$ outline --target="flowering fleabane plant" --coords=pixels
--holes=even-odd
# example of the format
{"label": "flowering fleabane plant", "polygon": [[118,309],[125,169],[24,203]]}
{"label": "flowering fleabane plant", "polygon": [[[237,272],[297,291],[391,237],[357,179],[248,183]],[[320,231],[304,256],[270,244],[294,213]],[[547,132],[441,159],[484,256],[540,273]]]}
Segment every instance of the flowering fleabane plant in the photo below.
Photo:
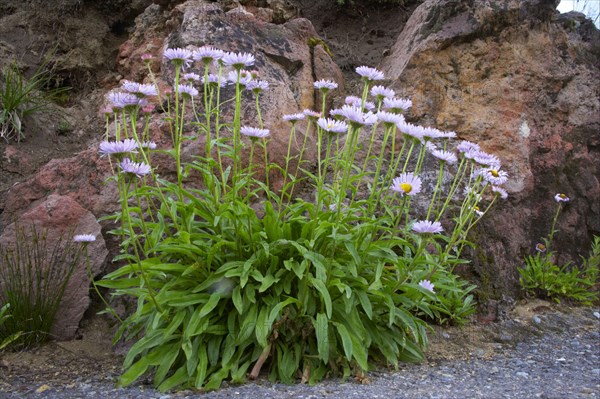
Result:
{"label": "flowering fleabane plant", "polygon": [[[451,273],[469,229],[485,212],[478,211],[492,185],[483,174],[472,175],[471,170],[496,166],[473,145],[459,161],[452,157],[454,133],[407,123],[402,115],[413,104],[407,99],[396,99],[394,90],[371,84],[384,78],[383,72],[367,67],[356,68],[364,83],[362,97],[348,97],[341,109],[329,110],[325,98],[338,84],[328,79],[314,82],[314,89],[321,91],[321,108],[282,116],[290,130],[289,136],[267,129],[261,115],[261,93],[269,87],[256,71],[244,70],[256,63],[253,54],[225,52],[206,46],[195,49],[166,49],[162,56],[176,69],[169,93],[157,93],[162,112],[135,112],[145,107],[135,95],[150,95],[156,86],[123,82],[120,94],[111,95],[111,106],[106,141],[100,145],[101,153],[118,159],[114,180],[120,191],[120,212],[113,217],[122,224],[115,232],[122,240],[121,260],[128,263],[98,284],[137,298],[139,308],[126,319],[120,332],[135,331],[144,337],[125,359],[120,385],[128,385],[152,368],[156,386],[165,391],[184,384],[214,390],[226,378],[238,383],[270,368],[273,378],[291,383],[297,374],[312,382],[335,370],[367,370],[380,358],[395,366],[400,360],[420,360],[427,340],[423,313],[436,322],[463,320],[473,308],[467,284]],[[172,144],[161,142],[160,156],[172,159],[175,174],[159,176],[152,167],[156,144],[150,140],[149,119],[162,117],[171,134]],[[450,188],[438,183],[432,191],[420,178],[427,157],[438,157],[441,173],[456,173]],[[198,138],[205,143],[205,153],[182,157],[185,140]],[[273,164],[271,155],[282,137],[288,142],[283,165]],[[431,201],[426,215],[410,203],[416,194]],[[225,103],[233,104],[232,112],[222,113]],[[263,150],[255,164],[255,148]],[[153,336],[153,346],[142,346]],[[242,108],[249,97],[255,103]],[[133,112],[120,112],[129,106]],[[453,219],[451,210],[461,216]]]}

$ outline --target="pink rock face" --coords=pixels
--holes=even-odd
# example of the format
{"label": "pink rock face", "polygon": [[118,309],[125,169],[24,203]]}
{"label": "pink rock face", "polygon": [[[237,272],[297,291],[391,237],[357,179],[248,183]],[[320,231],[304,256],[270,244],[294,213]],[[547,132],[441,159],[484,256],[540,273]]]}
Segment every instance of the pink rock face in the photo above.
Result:
{"label": "pink rock face", "polygon": [[[63,236],[63,242],[73,240],[66,234],[91,234],[97,239],[88,245],[88,250],[90,265],[93,274],[97,275],[103,268],[108,252],[101,234],[101,227],[92,213],[81,206],[70,197],[52,194],[23,214],[16,222],[6,227],[0,237],[0,242],[8,246],[16,240],[16,226],[23,228],[26,233],[31,233],[30,226],[34,226],[38,234],[46,233],[48,248],[54,248],[59,237]],[[51,334],[58,340],[72,339],[74,337],[84,313],[89,305],[89,288],[91,283],[84,256],[82,256],[67,285],[55,318]]]}
{"label": "pink rock face", "polygon": [[[388,57],[380,65],[387,77],[394,80],[394,89],[413,99],[412,116],[423,124],[457,132],[460,138],[479,143],[483,149],[499,156],[511,178],[505,186],[510,195],[508,201],[498,205],[475,233],[479,249],[473,255],[473,272],[478,276],[483,289],[496,296],[501,292],[515,293],[518,287],[517,267],[522,265],[523,256],[532,252],[538,239],[548,234],[555,209],[554,194],[564,192],[572,198],[559,221],[554,249],[576,260],[589,249],[592,235],[600,233],[600,130],[600,104],[597,91],[600,86],[600,75],[592,43],[600,41],[600,33],[588,22],[571,24],[563,17],[559,19],[553,2],[539,0],[490,2],[481,1],[465,2],[429,0],[415,10]],[[578,31],[572,27],[581,24]]]}

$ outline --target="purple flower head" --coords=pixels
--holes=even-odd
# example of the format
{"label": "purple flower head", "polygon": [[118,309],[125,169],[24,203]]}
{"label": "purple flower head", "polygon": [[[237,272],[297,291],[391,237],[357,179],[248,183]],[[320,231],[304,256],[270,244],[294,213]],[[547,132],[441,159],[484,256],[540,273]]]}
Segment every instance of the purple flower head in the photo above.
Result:
{"label": "purple flower head", "polygon": [[317,122],[318,126],[324,130],[331,133],[344,133],[348,130],[348,125],[344,122],[329,118],[319,118]]}
{"label": "purple flower head", "polygon": [[[247,87],[249,83],[253,80],[253,78],[250,72],[245,70],[240,70],[239,75],[239,84],[245,88]],[[237,84],[238,82],[238,71],[230,71],[227,76],[227,79],[228,83],[233,84]]]}
{"label": "purple flower head", "polygon": [[343,119],[343,112],[341,109],[337,108],[335,109],[333,109],[329,112],[330,116],[334,117],[334,119],[339,120]]}
{"label": "purple flower head", "polygon": [[237,70],[241,70],[242,68],[247,67],[253,65],[255,61],[255,57],[248,53],[242,53],[226,52],[221,59],[224,65],[232,67]]}
{"label": "purple flower head", "polygon": [[315,120],[321,117],[321,113],[309,109],[305,109],[303,112],[303,113],[306,117],[310,119]]}
{"label": "purple flower head", "polygon": [[415,232],[421,234],[429,234],[440,233],[444,230],[440,222],[433,222],[425,220],[426,221],[418,221],[413,224],[412,229]]}
{"label": "purple flower head", "polygon": [[201,79],[200,75],[199,75],[195,73],[186,73],[181,76],[182,81],[192,84],[193,82],[200,81]]}
{"label": "purple flower head", "polygon": [[442,134],[441,138],[451,139],[452,138],[456,138],[457,136],[456,132],[452,131],[448,131],[446,132],[442,132]]}
{"label": "purple flower head", "polygon": [[192,52],[192,58],[197,61],[200,61],[207,65],[211,62],[216,61],[220,59],[225,55],[223,51],[210,46],[204,46],[197,49]]}
{"label": "purple flower head", "polygon": [[390,126],[392,125],[396,125],[405,121],[403,116],[401,115],[383,111],[380,111],[376,114],[378,121]]}
{"label": "purple flower head", "polygon": [[412,173],[404,173],[399,176],[393,179],[390,189],[398,193],[402,196],[406,195],[410,196],[414,196],[421,191],[422,183],[421,179],[417,176]]}
{"label": "purple flower head", "polygon": [[188,99],[192,97],[195,97],[199,95],[199,91],[191,85],[185,84],[179,84],[176,89],[182,96],[184,98]]}
{"label": "purple flower head", "polygon": [[569,196],[568,198],[564,193],[558,193],[554,196],[554,200],[558,203],[565,202],[569,202],[570,200]]}
{"label": "purple flower head", "polygon": [[545,245],[541,243],[537,243],[535,247],[536,251],[542,253],[546,252],[547,249]]}
{"label": "purple flower head", "polygon": [[100,143],[99,149],[100,155],[111,155],[120,158],[131,153],[136,153],[138,146],[135,140],[130,139],[126,139],[123,141],[107,141]]}
{"label": "purple flower head", "polygon": [[477,163],[483,166],[487,166],[495,169],[499,169],[501,165],[500,159],[496,156],[485,152],[480,150],[473,153],[473,160]]}
{"label": "purple flower head", "polygon": [[[214,74],[209,74],[208,77],[208,85],[211,86],[215,87],[220,84],[221,87],[225,87],[227,84],[227,79],[219,76],[220,75]],[[202,84],[205,84],[205,77],[202,77],[201,80]]]}
{"label": "purple flower head", "polygon": [[133,111],[148,104],[147,99],[140,98],[133,94],[115,91],[107,93],[107,98],[110,103],[113,110],[117,110],[121,109],[127,111]]}
{"label": "purple flower head", "polygon": [[143,98],[149,96],[154,96],[158,95],[158,91],[155,85],[151,84],[143,84],[126,80],[121,83],[121,88],[127,92],[132,94],[138,97]]}
{"label": "purple flower head", "polygon": [[76,242],[84,243],[85,244],[93,242],[97,239],[96,238],[94,235],[90,234],[82,234],[78,235],[75,235],[72,239]]}
{"label": "purple flower head", "polygon": [[411,124],[407,122],[402,122],[397,124],[398,129],[405,135],[409,136],[414,139],[422,142],[423,140],[423,128],[420,126]]}
{"label": "purple flower head", "polygon": [[457,150],[462,153],[479,151],[481,150],[479,145],[475,143],[473,143],[469,141],[464,140],[457,146]]}
{"label": "purple flower head", "polygon": [[385,79],[384,78],[384,73],[374,68],[369,67],[365,66],[361,66],[356,68],[356,73],[358,73],[362,78],[368,82],[376,81]]}
{"label": "purple flower head", "polygon": [[338,84],[330,80],[327,80],[323,79],[318,81],[314,82],[314,88],[319,90],[325,93],[329,92],[329,91],[337,88]]}
{"label": "purple flower head", "polygon": [[250,137],[255,139],[260,138],[264,138],[268,137],[270,133],[268,129],[252,128],[254,127],[242,126],[240,132],[243,134]]}
{"label": "purple flower head", "polygon": [[431,154],[442,162],[445,162],[449,164],[455,164],[457,161],[457,156],[453,153],[448,151],[435,149],[431,151]]}
{"label": "purple flower head", "polygon": [[269,84],[268,81],[262,80],[251,80],[246,86],[247,90],[251,91],[255,94],[259,94],[269,88]]}
{"label": "purple flower head", "polygon": [[504,171],[492,168],[487,168],[485,169],[481,169],[479,172],[487,182],[491,184],[496,186],[504,184],[508,179],[508,173]]}
{"label": "purple flower head", "polygon": [[412,101],[408,99],[386,98],[384,98],[383,103],[383,108],[395,113],[401,113],[406,111],[412,107]]}
{"label": "purple flower head", "polygon": [[395,91],[393,90],[380,85],[376,85],[378,86],[373,86],[370,91],[370,94],[378,100],[376,101],[382,101],[386,98],[390,99],[394,97],[395,95]]}
{"label": "purple flower head", "polygon": [[157,144],[155,142],[151,141],[143,141],[145,142],[141,142],[139,146],[140,147],[145,149],[154,150],[157,148]]}
{"label": "purple flower head", "polygon": [[507,199],[508,197],[508,192],[504,189],[500,187],[495,186],[491,186],[491,190],[497,195],[498,195],[503,199]]}
{"label": "purple flower head", "polygon": [[128,158],[126,158],[121,161],[120,166],[123,173],[133,176],[142,177],[152,172],[150,166],[142,162],[138,163],[133,162]]}
{"label": "purple flower head", "polygon": [[285,115],[281,118],[285,121],[290,121],[288,122],[294,123],[300,120],[302,120],[306,117],[304,113],[298,113],[294,114],[291,114]]}
{"label": "purple flower head", "polygon": [[431,127],[423,127],[422,130],[422,135],[425,140],[435,139],[439,138],[443,136],[443,132],[442,132],[438,129]]}
{"label": "purple flower head", "polygon": [[362,99],[356,96],[347,96],[344,101],[346,105],[348,105],[356,107],[361,107],[362,103]]}
{"label": "purple flower head", "polygon": [[142,57],[140,57],[143,62],[148,63],[153,59],[153,55],[148,53],[145,53],[140,56]]}
{"label": "purple flower head", "polygon": [[433,293],[435,293],[434,288],[434,284],[432,283],[428,280],[423,280],[419,282],[418,285],[427,290]]}
{"label": "purple flower head", "polygon": [[181,48],[169,48],[164,51],[163,56],[167,59],[174,63],[175,65],[189,67],[192,61],[192,53],[190,50]]}
{"label": "purple flower head", "polygon": [[348,122],[356,127],[361,126],[368,125],[372,125],[377,122],[377,117],[371,112],[364,113],[359,107],[344,105],[341,110],[344,117],[348,119]]}

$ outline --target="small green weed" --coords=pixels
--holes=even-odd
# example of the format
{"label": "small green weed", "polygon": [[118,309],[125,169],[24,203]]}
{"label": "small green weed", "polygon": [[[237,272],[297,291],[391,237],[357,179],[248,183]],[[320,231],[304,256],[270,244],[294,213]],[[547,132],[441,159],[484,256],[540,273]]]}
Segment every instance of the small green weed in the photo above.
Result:
{"label": "small green weed", "polygon": [[[21,331],[17,331],[10,335],[0,339],[0,351],[7,347],[14,341],[18,339],[22,333]],[[0,330],[5,322],[7,320],[12,316],[8,311],[10,307],[10,303],[7,303],[0,308]]]}
{"label": "small green weed", "polygon": [[559,303],[561,299],[569,299],[587,305],[592,304],[598,300],[598,293],[596,286],[598,282],[600,259],[600,236],[595,236],[588,259],[582,257],[582,266],[578,267],[570,262],[560,266],[555,263],[556,256],[555,252],[550,250],[552,239],[556,231],[555,226],[562,207],[562,202],[567,202],[569,197],[557,195],[558,207],[549,237],[544,239],[544,244],[539,243],[536,247],[537,253],[534,255],[530,255],[525,258],[525,267],[517,269],[521,275],[520,282],[526,292],[541,297],[551,299]]}

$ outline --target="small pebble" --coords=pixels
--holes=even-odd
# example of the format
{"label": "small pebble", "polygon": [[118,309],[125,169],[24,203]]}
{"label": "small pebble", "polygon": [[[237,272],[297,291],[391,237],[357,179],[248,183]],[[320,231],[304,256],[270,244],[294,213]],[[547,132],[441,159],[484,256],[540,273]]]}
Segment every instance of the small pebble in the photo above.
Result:
{"label": "small pebble", "polygon": [[597,318],[600,319],[600,312],[596,311],[594,313],[593,311],[593,315]]}
{"label": "small pebble", "polygon": [[541,324],[542,321],[540,317],[536,315],[532,317],[532,321],[536,324]]}
{"label": "small pebble", "polygon": [[529,374],[526,372],[517,372],[516,374],[518,377],[527,378],[529,377]]}

